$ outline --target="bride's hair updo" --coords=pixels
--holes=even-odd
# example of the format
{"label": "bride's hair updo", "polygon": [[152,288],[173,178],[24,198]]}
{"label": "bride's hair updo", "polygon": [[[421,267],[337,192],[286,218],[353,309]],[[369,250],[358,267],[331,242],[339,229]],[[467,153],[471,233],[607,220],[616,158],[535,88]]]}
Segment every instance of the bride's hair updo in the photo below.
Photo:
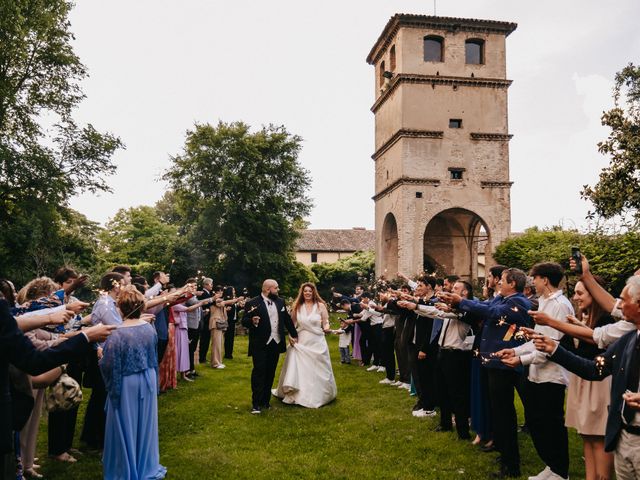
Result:
{"label": "bride's hair updo", "polygon": [[306,282],[301,285],[297,296],[292,306],[291,313],[294,323],[298,320],[296,319],[298,309],[304,304],[304,297],[303,293],[305,288],[309,287],[312,291],[312,300],[314,303],[323,304],[326,308],[326,303],[320,296],[318,292],[317,288],[315,284],[310,282]]}

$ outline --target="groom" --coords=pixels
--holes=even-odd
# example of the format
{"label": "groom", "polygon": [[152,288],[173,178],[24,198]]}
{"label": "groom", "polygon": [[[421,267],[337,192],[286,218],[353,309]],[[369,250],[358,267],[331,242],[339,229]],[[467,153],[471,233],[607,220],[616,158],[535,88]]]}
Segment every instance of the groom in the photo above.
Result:
{"label": "groom", "polygon": [[262,410],[270,408],[269,402],[273,383],[280,353],[286,351],[285,336],[285,326],[290,336],[289,340],[292,345],[297,342],[297,332],[283,300],[278,296],[279,286],[275,280],[268,279],[263,282],[261,295],[246,302],[242,322],[249,332],[249,342],[248,355],[253,358],[253,368],[251,377],[252,397],[252,414],[259,414]]}

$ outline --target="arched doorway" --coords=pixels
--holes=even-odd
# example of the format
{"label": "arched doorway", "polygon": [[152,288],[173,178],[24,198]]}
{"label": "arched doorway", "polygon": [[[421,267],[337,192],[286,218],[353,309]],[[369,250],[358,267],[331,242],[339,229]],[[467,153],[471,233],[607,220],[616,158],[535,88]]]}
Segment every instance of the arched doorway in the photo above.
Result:
{"label": "arched doorway", "polygon": [[388,213],[384,221],[382,230],[381,267],[382,265],[381,273],[388,278],[394,278],[398,269],[398,257],[399,253],[398,248],[398,232],[396,219],[392,213]]}
{"label": "arched doorway", "polygon": [[478,279],[478,251],[484,252],[484,246],[489,243],[489,231],[484,221],[474,212],[460,208],[454,208],[440,212],[430,220],[425,229],[423,244],[424,259],[423,264],[426,272],[440,274],[456,274],[466,279]]}

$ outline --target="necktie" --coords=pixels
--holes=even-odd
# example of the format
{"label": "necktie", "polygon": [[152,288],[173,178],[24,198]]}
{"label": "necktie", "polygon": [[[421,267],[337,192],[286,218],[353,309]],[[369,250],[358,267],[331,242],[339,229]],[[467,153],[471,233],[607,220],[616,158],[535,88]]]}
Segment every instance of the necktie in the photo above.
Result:
{"label": "necktie", "polygon": [[[636,334],[635,346],[632,352],[631,358],[628,367],[627,390],[637,393],[640,380],[640,337]],[[627,424],[629,424],[633,421],[636,411],[635,409],[629,408],[625,405],[623,411],[623,416]]]}

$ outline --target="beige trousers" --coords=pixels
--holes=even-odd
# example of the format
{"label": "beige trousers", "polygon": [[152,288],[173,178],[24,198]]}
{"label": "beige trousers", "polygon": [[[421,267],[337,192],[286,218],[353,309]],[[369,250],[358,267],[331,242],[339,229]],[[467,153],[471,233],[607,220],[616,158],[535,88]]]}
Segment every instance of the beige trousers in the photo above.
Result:
{"label": "beige trousers", "polygon": [[21,457],[24,469],[29,469],[33,467],[42,409],[46,389],[33,389],[34,399],[34,406],[31,414],[27,422],[20,433],[20,439]]}
{"label": "beige trousers", "polygon": [[211,366],[216,367],[222,364],[222,353],[223,345],[224,331],[215,328],[211,330]]}
{"label": "beige trousers", "polygon": [[622,429],[614,454],[615,470],[617,480],[635,480],[640,479],[640,436],[631,434]]}

